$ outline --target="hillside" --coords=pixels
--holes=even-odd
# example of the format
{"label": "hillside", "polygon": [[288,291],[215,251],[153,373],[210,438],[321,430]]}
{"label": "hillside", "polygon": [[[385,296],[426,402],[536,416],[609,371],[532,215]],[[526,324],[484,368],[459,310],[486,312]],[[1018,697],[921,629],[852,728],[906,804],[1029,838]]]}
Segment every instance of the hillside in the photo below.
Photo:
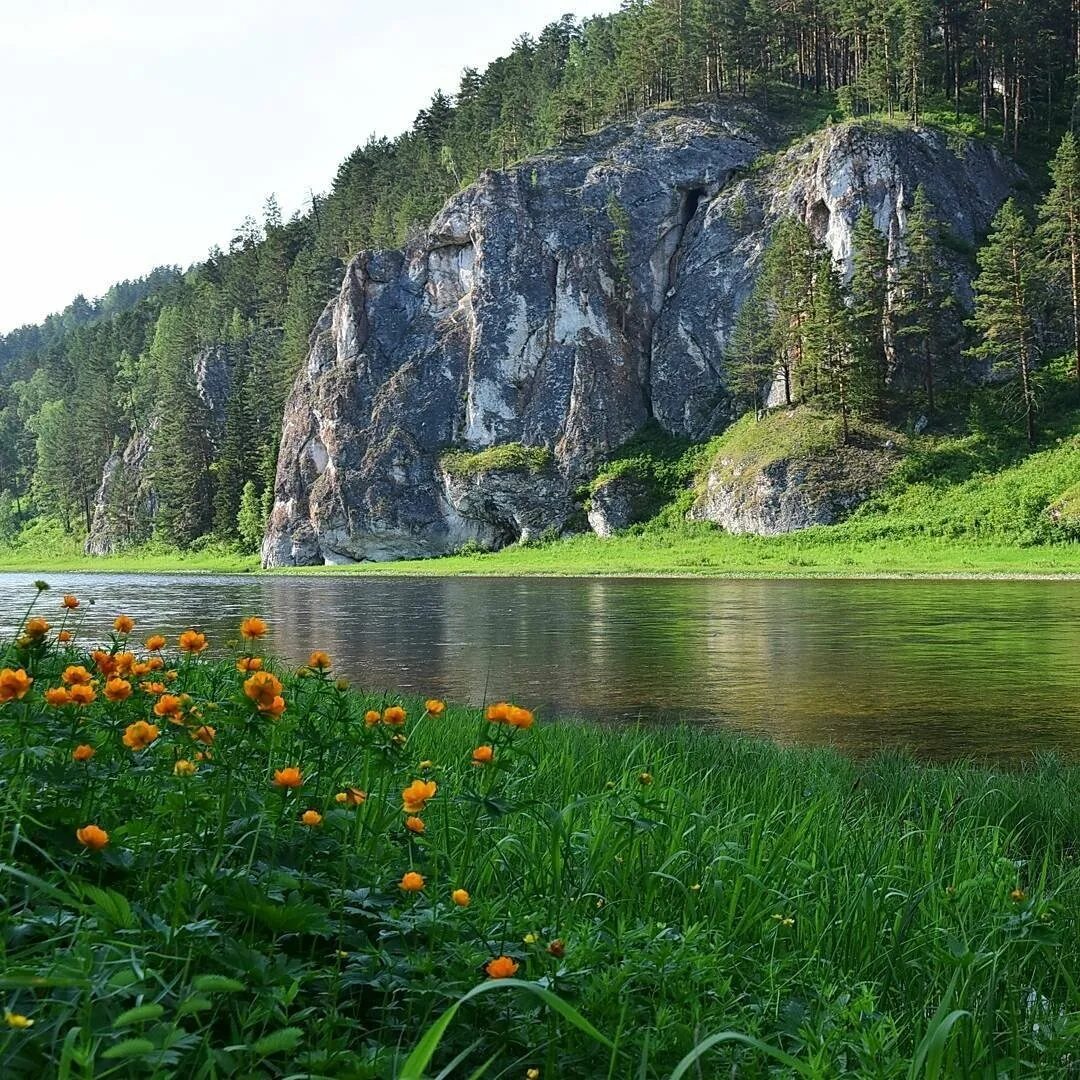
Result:
{"label": "hillside", "polygon": [[[453,99],[438,93],[407,134],[358,147],[309,211],[284,222],[271,197],[261,223],[245,220],[228,246],[182,274],[167,268],[0,339],[0,540],[12,565],[32,551],[171,556],[245,564],[260,546],[268,566],[440,555],[599,528],[605,534],[648,522],[658,502],[617,484],[597,485],[625,446],[657,427],[665,438],[702,446],[745,413],[801,404],[840,418],[842,447],[863,424],[958,439],[980,474],[1004,467],[970,419],[985,382],[1025,388],[1023,410],[1037,449],[1050,437],[1035,414],[1060,408],[1069,383],[1043,379],[1049,361],[1071,347],[1063,279],[1038,261],[1061,246],[1051,236],[1064,211],[1044,200],[1029,310],[1020,311],[1023,361],[993,344],[995,246],[1033,235],[1032,203],[1054,180],[1043,168],[1068,117],[1064,88],[1076,61],[1055,1],[1033,6],[1022,22],[974,26],[949,2],[933,15],[910,3],[839,14],[829,4],[764,20],[755,9],[732,22],[716,4],[672,5],[655,0],[579,24],[567,18],[479,72],[467,71]],[[1000,48],[1021,32],[1041,44],[999,70]],[[548,463],[525,474],[476,464],[517,456]],[[1061,488],[1049,541],[1064,536],[1072,500]],[[859,521],[885,496],[868,490],[837,504],[836,520],[872,496]],[[922,483],[906,461],[887,486]],[[957,530],[978,539],[982,525],[965,518]],[[735,522],[741,511],[723,508],[710,520]],[[870,64],[871,36],[888,45]],[[469,458],[469,470],[442,468]]]}

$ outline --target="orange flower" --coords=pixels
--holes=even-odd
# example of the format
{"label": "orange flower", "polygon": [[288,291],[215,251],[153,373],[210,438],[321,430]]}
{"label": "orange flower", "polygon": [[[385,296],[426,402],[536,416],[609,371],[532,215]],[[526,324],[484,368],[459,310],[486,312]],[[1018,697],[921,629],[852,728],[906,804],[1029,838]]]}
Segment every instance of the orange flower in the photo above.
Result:
{"label": "orange flower", "polygon": [[380,723],[382,717],[380,712],[376,710],[368,710],[364,716],[364,722],[367,727],[371,727]]}
{"label": "orange flower", "polygon": [[419,835],[424,833],[426,826],[421,818],[414,816],[409,816],[405,822],[405,827],[413,833]]}
{"label": "orange flower", "polygon": [[149,673],[152,669],[149,662],[137,661],[131,665],[131,676],[141,677]]}
{"label": "orange flower", "polygon": [[113,659],[115,666],[115,673],[121,675],[129,675],[133,672],[136,660],[134,654],[130,652],[121,652],[114,655]]}
{"label": "orange flower", "polygon": [[267,623],[260,617],[253,616],[243,620],[240,626],[240,632],[242,637],[249,640],[253,640],[263,637],[267,633],[268,629]]}
{"label": "orange flower", "polygon": [[81,706],[92,704],[96,699],[97,695],[93,686],[88,684],[75,684],[68,691],[71,703]]}
{"label": "orange flower", "polygon": [[80,684],[87,685],[92,682],[92,676],[84,666],[70,665],[64,671],[61,677],[63,682],[69,684]]}
{"label": "orange flower", "polygon": [[530,729],[534,722],[534,715],[530,710],[512,705],[507,708],[506,722],[513,727],[525,730]]}
{"label": "orange flower", "polygon": [[276,698],[280,696],[283,688],[281,683],[272,673],[264,671],[256,671],[244,682],[243,687],[245,695],[254,702],[261,711],[269,711],[273,706]]}
{"label": "orange flower", "polygon": [[156,725],[140,720],[129,725],[125,730],[122,740],[124,745],[135,751],[143,750],[154,742],[159,737],[159,729]]}
{"label": "orange flower", "polygon": [[490,979],[500,979],[513,977],[517,973],[519,965],[512,959],[503,955],[489,961],[485,966],[485,970]]}
{"label": "orange flower", "polygon": [[550,941],[546,948],[547,952],[556,959],[560,959],[565,956],[565,944],[562,939],[557,938]]}
{"label": "orange flower", "polygon": [[114,621],[114,630],[119,634],[126,635],[130,633],[135,625],[135,620],[128,615],[120,614]]}
{"label": "orange flower", "polygon": [[430,699],[425,702],[425,708],[428,714],[432,716],[439,716],[445,711],[446,705],[444,701],[437,699]]}
{"label": "orange flower", "polygon": [[301,816],[301,820],[303,824],[309,827],[316,827],[322,824],[323,820],[323,816],[317,811],[313,809],[307,809]]}
{"label": "orange flower", "polygon": [[147,659],[146,664],[149,671],[156,671],[161,670],[164,666],[164,660],[159,656],[154,656]]}
{"label": "orange flower", "polygon": [[473,764],[482,765],[492,763],[494,755],[493,747],[489,745],[482,745],[475,748],[472,754],[472,760]]}
{"label": "orange flower", "polygon": [[[174,723],[180,723],[184,704],[183,699],[171,694],[161,692],[160,697],[153,707],[153,714],[161,718],[167,718]],[[154,686],[160,686],[160,684],[150,684]],[[165,687],[161,686],[163,692]]]}
{"label": "orange flower", "polygon": [[464,888],[458,888],[452,892],[451,897],[454,904],[460,907],[465,907],[469,906],[471,899],[470,895]]}
{"label": "orange flower", "polygon": [[155,634],[147,638],[145,642],[145,648],[151,652],[158,652],[164,648],[167,642],[165,637],[159,634]]}
{"label": "orange flower", "polygon": [[25,696],[34,680],[28,676],[25,670],[4,668],[0,672],[0,704],[13,700],[20,700]]}
{"label": "orange flower", "polygon": [[425,880],[422,875],[414,871],[409,871],[404,874],[398,886],[404,891],[409,892],[419,892],[425,887]]}
{"label": "orange flower", "polygon": [[308,662],[308,667],[317,670],[328,670],[331,666],[332,662],[330,656],[325,651],[317,650],[310,654]]}
{"label": "orange flower", "polygon": [[103,849],[109,843],[109,836],[107,832],[93,823],[76,830],[76,837],[83,846],[95,851]]}
{"label": "orange flower", "polygon": [[112,702],[121,702],[127,699],[132,694],[132,688],[131,683],[124,679],[120,678],[111,678],[106,683],[104,692],[107,699]]}
{"label": "orange flower", "polygon": [[295,789],[302,786],[303,780],[301,770],[297,767],[290,766],[279,770],[275,770],[273,784],[279,788],[288,789]]}
{"label": "orange flower", "polygon": [[425,808],[428,801],[436,795],[437,785],[434,781],[427,781],[416,779],[406,788],[402,792],[404,810],[408,813],[413,814],[422,812]]}
{"label": "orange flower", "polygon": [[286,701],[282,696],[278,695],[274,699],[270,706],[260,709],[264,714],[276,718],[280,717],[286,709]]}
{"label": "orange flower", "polygon": [[50,624],[43,618],[39,617],[35,617],[27,620],[24,629],[26,636],[34,640],[39,640],[44,638],[50,628]]}
{"label": "orange flower", "polygon": [[174,775],[178,777],[185,778],[193,776],[197,770],[197,766],[194,762],[184,759],[178,759],[174,765],[173,770]]}
{"label": "orange flower", "polygon": [[71,703],[72,699],[70,693],[66,688],[61,686],[47,689],[44,694],[45,701],[50,706],[56,708],[61,708]]}
{"label": "orange flower", "polygon": [[236,662],[236,667],[239,672],[244,673],[256,672],[261,670],[263,666],[263,660],[258,657],[241,657]]}
{"label": "orange flower", "polygon": [[335,797],[335,801],[339,804],[346,805],[352,807],[362,805],[366,800],[366,793],[359,789],[352,787],[347,787],[342,791],[338,792]]}
{"label": "orange flower", "polygon": [[382,717],[383,723],[393,726],[399,726],[405,723],[407,715],[406,710],[400,706],[390,706],[384,710]]}
{"label": "orange flower", "polygon": [[165,685],[159,682],[147,681],[140,683],[140,689],[147,694],[154,696],[160,695],[165,693],[166,689]]}
{"label": "orange flower", "polygon": [[78,608],[80,604],[79,599],[73,594],[66,594],[62,597],[61,606],[66,609],[73,610]]}
{"label": "orange flower", "polygon": [[197,654],[206,649],[208,644],[205,634],[198,632],[193,629],[187,629],[179,636],[179,646],[182,651],[192,654]]}
{"label": "orange flower", "polygon": [[499,723],[507,721],[508,711],[511,707],[507,702],[498,702],[489,706],[486,713],[486,717],[489,722]]}
{"label": "orange flower", "polygon": [[65,630],[58,631],[57,640],[60,643],[68,643],[72,641],[74,636],[71,631]]}
{"label": "orange flower", "polygon": [[96,752],[94,748],[87,744],[79,744],[72,752],[72,756],[73,760],[80,763],[88,761],[94,756]]}
{"label": "orange flower", "polygon": [[100,650],[94,650],[91,655],[98,670],[107,677],[116,673],[117,665],[114,656],[110,653]]}
{"label": "orange flower", "polygon": [[202,725],[191,732],[191,736],[193,740],[198,741],[208,746],[212,745],[216,736],[216,729],[209,725]]}

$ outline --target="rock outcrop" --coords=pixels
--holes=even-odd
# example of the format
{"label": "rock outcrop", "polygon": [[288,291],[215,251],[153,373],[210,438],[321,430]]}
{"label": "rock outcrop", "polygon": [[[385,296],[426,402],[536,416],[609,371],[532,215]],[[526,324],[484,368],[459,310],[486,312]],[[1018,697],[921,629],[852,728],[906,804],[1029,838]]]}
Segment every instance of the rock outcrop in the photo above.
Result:
{"label": "rock outcrop", "polygon": [[[91,527],[83,548],[88,555],[103,556],[148,539],[152,531],[158,501],[147,471],[158,419],[151,417],[145,428],[133,431],[125,445],[114,451],[105,464],[92,511]],[[206,410],[207,432],[213,444],[217,445],[224,430],[226,405],[231,388],[235,357],[233,349],[223,344],[200,349],[191,360],[195,389]],[[212,514],[212,507],[206,507],[207,515]]]}
{"label": "rock outcrop", "polygon": [[[437,555],[471,542],[489,548],[572,521],[573,494],[609,453],[653,420],[669,433],[699,440],[721,431],[733,419],[722,357],[739,309],[752,287],[770,232],[781,215],[799,215],[843,264],[850,264],[853,221],[865,204],[894,247],[902,247],[906,209],[921,182],[959,241],[974,244],[1017,176],[1015,168],[991,148],[971,142],[953,149],[942,134],[854,124],[833,126],[767,158],[782,137],[767,119],[742,101],[675,112],[655,112],[509,170],[488,173],[447,203],[427,230],[404,251],[363,251],[349,264],[339,293],[320,317],[286,409],[273,508],[262,553],[266,566]],[[473,453],[510,442],[551,452],[551,468],[539,479],[478,470],[464,487],[447,481],[438,461],[452,447]]]}

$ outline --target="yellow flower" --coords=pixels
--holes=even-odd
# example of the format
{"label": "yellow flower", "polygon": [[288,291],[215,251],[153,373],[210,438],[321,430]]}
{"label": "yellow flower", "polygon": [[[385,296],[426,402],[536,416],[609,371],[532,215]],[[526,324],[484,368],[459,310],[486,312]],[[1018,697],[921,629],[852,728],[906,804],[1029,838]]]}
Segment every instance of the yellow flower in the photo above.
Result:
{"label": "yellow flower", "polygon": [[409,871],[404,874],[398,886],[404,891],[409,892],[419,892],[425,887],[425,880],[422,875],[414,871]]}
{"label": "yellow flower", "polygon": [[459,888],[452,891],[451,898],[454,904],[460,907],[468,907],[471,901],[470,894],[463,888]]}
{"label": "yellow flower", "polygon": [[301,820],[304,825],[310,827],[315,827],[321,825],[323,817],[319,812],[313,809],[307,809],[301,816]]}
{"label": "yellow flower", "polygon": [[643,786],[651,785],[653,781],[652,775],[648,772],[643,772],[639,774],[638,779],[639,783]]}
{"label": "yellow flower", "polygon": [[445,711],[446,705],[444,701],[437,699],[430,699],[425,702],[425,708],[428,714],[435,716],[439,716]]}
{"label": "yellow flower", "polygon": [[61,604],[62,607],[69,610],[73,610],[78,608],[80,604],[79,598],[72,594],[65,594],[62,599]]}
{"label": "yellow flower", "polygon": [[242,637],[249,640],[261,638],[267,633],[268,628],[267,624],[262,618],[253,616],[243,620],[240,626],[240,632]]}
{"label": "yellow flower", "polygon": [[1022,888],[1018,887],[1012,890],[1009,895],[1010,900],[1016,903],[1023,902],[1027,896],[1026,892]]}
{"label": "yellow flower", "polygon": [[385,709],[382,715],[382,722],[391,726],[399,726],[405,723],[407,715],[406,710],[400,706],[390,706]]}
{"label": "yellow flower", "polygon": [[164,648],[167,642],[165,637],[159,634],[155,634],[147,638],[145,642],[145,648],[151,652],[157,652]]}
{"label": "yellow flower", "polygon": [[540,1068],[532,1067],[527,1070],[525,1076],[527,1080],[540,1080],[541,1075]]}
{"label": "yellow flower", "polygon": [[485,966],[485,971],[491,979],[498,979],[509,978],[513,976],[517,973],[519,965],[512,959],[503,955],[489,961]]}
{"label": "yellow flower", "polygon": [[308,667],[315,670],[328,670],[331,666],[332,662],[329,654],[321,650],[316,650],[310,654],[308,662]]}
{"label": "yellow flower", "polygon": [[76,830],[76,837],[81,844],[91,850],[101,850],[109,843],[109,836],[107,832],[93,823]]}
{"label": "yellow flower", "polygon": [[489,745],[482,745],[475,748],[472,753],[472,762],[476,765],[483,765],[491,763],[494,757],[494,749]]}
{"label": "yellow flower", "polygon": [[133,723],[126,728],[122,740],[124,745],[135,751],[143,750],[154,742],[159,737],[159,728],[155,725],[141,720]]}
{"label": "yellow flower", "polygon": [[131,683],[124,679],[120,678],[112,678],[107,681],[104,692],[107,699],[112,702],[121,702],[127,699],[132,694],[132,688]]}
{"label": "yellow flower", "polygon": [[419,763],[418,768],[424,770],[428,770],[433,769],[435,765],[434,761],[430,760],[424,760]]}
{"label": "yellow flower", "polygon": [[24,629],[26,636],[33,640],[40,640],[44,638],[50,628],[50,624],[43,618],[39,617],[35,617],[27,620]]}
{"label": "yellow flower", "polygon": [[61,708],[71,703],[72,699],[68,690],[61,686],[47,689],[44,693],[44,699],[49,706],[56,708]]}
{"label": "yellow flower", "polygon": [[427,802],[434,797],[437,791],[437,784],[433,781],[425,781],[417,779],[402,791],[402,795],[404,810],[408,813],[413,814],[422,812],[425,808]]}
{"label": "yellow flower", "polygon": [[13,669],[5,668],[0,671],[0,704],[13,700],[20,700],[25,696],[34,680],[22,669]]}
{"label": "yellow flower", "polygon": [[91,746],[87,744],[80,744],[73,749],[72,754],[73,760],[80,763],[88,761],[95,755],[95,749]]}
{"label": "yellow flower", "polygon": [[5,1021],[9,1027],[16,1029],[26,1029],[32,1027],[35,1021],[22,1014],[15,1013],[5,1009],[4,1014]]}
{"label": "yellow flower", "polygon": [[405,822],[405,827],[414,834],[424,834],[426,826],[422,819],[416,816],[409,816]]}
{"label": "yellow flower", "polygon": [[208,644],[205,634],[198,632],[193,629],[188,629],[181,634],[179,638],[179,646],[182,651],[192,654],[198,654],[207,648]]}
{"label": "yellow flower", "polygon": [[135,625],[135,620],[129,616],[121,614],[114,621],[114,628],[117,633],[125,635],[130,633]]}
{"label": "yellow flower", "polygon": [[273,782],[275,786],[285,789],[295,789],[301,787],[303,782],[301,770],[297,767],[290,766],[279,770],[275,770]]}
{"label": "yellow flower", "polygon": [[174,765],[173,770],[174,774],[178,777],[191,777],[197,772],[197,765],[192,761],[185,759],[178,759]]}
{"label": "yellow flower", "polygon": [[536,944],[540,938],[536,933],[530,932],[523,936],[523,942],[528,945]]}
{"label": "yellow flower", "polygon": [[78,684],[72,686],[68,692],[72,703],[80,706],[92,704],[96,699],[96,692],[92,685]]}
{"label": "yellow flower", "polygon": [[354,787],[347,787],[335,795],[335,801],[339,804],[351,807],[362,805],[366,800],[366,793],[361,790]]}

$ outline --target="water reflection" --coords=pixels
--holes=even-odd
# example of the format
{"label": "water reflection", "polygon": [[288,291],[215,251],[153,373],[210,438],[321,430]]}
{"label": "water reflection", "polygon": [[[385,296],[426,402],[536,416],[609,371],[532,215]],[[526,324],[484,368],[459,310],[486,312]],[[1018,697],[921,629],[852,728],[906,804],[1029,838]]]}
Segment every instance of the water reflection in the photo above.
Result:
{"label": "water reflection", "polygon": [[[1080,741],[1080,585],[1060,582],[830,582],[568,579],[187,578],[54,574],[48,605],[66,588],[97,601],[89,618],[102,636],[118,609],[129,611],[145,627],[175,633],[191,624],[206,629],[217,644],[234,637],[240,616],[260,612],[272,623],[273,648],[299,663],[313,645],[329,650],[342,673],[368,687],[395,689],[479,703],[506,695],[539,707],[547,713],[616,721],[681,718],[770,735],[780,741],[834,744],[857,754],[897,743],[929,756],[1010,757],[1049,747],[1075,756]],[[8,627],[19,618],[32,576],[0,575],[0,620]]]}

